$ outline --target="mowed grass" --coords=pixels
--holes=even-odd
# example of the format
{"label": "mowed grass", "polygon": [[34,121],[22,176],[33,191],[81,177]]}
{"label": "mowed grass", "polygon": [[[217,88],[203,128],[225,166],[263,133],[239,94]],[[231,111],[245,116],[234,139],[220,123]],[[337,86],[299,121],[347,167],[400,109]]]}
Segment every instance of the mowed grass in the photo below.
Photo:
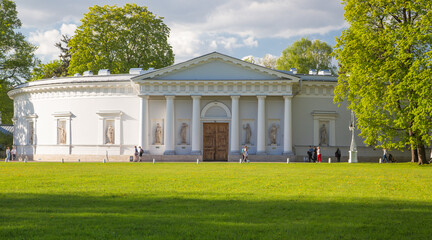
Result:
{"label": "mowed grass", "polygon": [[412,163],[392,164],[364,164],[252,163],[248,164],[228,163],[159,163],[154,165],[149,163],[0,163],[0,239],[7,239],[430,239],[432,231],[432,166],[420,167]]}

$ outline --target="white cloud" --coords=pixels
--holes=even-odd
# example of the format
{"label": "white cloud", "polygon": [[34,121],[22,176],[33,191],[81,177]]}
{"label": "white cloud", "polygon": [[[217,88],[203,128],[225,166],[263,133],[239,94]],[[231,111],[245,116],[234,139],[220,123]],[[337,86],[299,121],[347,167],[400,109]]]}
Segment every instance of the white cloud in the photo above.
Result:
{"label": "white cloud", "polygon": [[61,25],[60,30],[61,34],[71,36],[73,36],[76,29],[77,29],[77,25],[75,24],[62,24],[62,27]]}
{"label": "white cloud", "polygon": [[29,41],[39,47],[36,51],[36,53],[43,62],[47,62],[58,58],[58,56],[60,53],[59,49],[55,47],[55,43],[60,42],[61,36],[65,34],[72,36],[77,26],[74,24],[63,24],[59,30],[55,29],[50,30],[42,32],[38,31],[36,32],[31,32],[29,35]]}
{"label": "white cloud", "polygon": [[257,47],[258,45],[258,41],[254,39],[254,37],[253,36],[249,36],[249,37],[243,40],[243,42],[246,46],[253,47]]}

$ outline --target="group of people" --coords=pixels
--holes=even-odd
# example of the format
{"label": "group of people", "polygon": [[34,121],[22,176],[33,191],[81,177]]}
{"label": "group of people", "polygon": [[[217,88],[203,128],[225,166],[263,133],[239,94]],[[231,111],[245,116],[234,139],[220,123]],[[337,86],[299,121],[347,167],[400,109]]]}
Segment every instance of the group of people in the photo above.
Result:
{"label": "group of people", "polygon": [[11,150],[8,146],[6,149],[6,160],[8,161],[12,160],[16,160],[16,155],[17,153],[15,148],[13,146]]}
{"label": "group of people", "polygon": [[138,162],[142,161],[142,156],[143,158],[144,151],[141,147],[140,145],[137,149],[137,146],[135,146],[134,149],[135,149],[134,154],[134,162]]}
{"label": "group of people", "polygon": [[[308,161],[311,162],[317,162],[321,163],[322,161],[321,162],[322,157],[321,150],[319,146],[313,146],[315,147],[309,146],[309,148],[307,152],[308,157]],[[335,157],[337,158],[337,162],[340,162],[341,154],[341,152],[339,148],[338,147],[335,153]]]}
{"label": "group of people", "polygon": [[242,155],[242,161],[240,162],[245,163],[246,163],[250,161],[246,158],[248,158],[248,152],[247,145],[245,145],[242,149],[241,151]]}
{"label": "group of people", "polygon": [[384,148],[383,151],[383,155],[382,162],[387,163],[392,162],[396,162],[396,159],[392,156],[391,152],[390,154],[386,148]]}

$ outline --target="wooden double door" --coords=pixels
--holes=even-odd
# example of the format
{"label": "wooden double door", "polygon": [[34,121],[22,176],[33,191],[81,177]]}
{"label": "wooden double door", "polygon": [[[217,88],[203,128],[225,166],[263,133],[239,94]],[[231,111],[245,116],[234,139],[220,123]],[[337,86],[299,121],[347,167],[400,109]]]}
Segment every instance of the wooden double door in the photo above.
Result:
{"label": "wooden double door", "polygon": [[229,127],[228,123],[203,123],[203,160],[212,161],[228,161]]}

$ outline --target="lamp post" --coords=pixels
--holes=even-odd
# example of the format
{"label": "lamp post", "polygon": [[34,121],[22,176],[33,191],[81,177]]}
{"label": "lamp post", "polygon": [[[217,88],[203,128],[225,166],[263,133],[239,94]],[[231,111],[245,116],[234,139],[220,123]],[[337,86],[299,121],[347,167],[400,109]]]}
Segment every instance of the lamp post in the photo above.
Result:
{"label": "lamp post", "polygon": [[349,128],[352,133],[352,137],[349,154],[349,158],[348,162],[351,163],[356,163],[358,162],[357,155],[357,147],[355,141],[355,118],[354,113],[355,112],[351,111],[351,122]]}

